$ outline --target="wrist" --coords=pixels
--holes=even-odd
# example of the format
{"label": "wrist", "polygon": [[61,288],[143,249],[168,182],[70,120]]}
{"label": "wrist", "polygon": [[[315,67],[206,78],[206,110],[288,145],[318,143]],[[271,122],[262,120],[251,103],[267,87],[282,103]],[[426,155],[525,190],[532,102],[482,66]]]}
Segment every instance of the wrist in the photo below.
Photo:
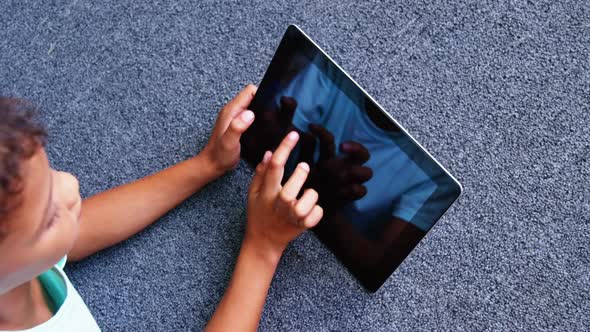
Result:
{"label": "wrist", "polygon": [[198,160],[202,165],[201,169],[202,169],[213,178],[221,177],[226,171],[216,162],[214,157],[208,148],[205,149],[192,159]]}
{"label": "wrist", "polygon": [[241,249],[240,254],[245,254],[254,257],[258,260],[268,265],[273,267],[273,268],[277,266],[284,251],[285,247],[281,246],[273,245],[269,242],[252,238],[246,235],[243,240]]}

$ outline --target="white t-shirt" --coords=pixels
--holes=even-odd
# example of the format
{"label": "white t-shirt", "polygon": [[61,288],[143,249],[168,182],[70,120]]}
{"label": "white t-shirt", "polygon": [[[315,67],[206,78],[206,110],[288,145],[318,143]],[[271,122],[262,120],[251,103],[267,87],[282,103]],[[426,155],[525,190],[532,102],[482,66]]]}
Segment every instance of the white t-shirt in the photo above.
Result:
{"label": "white t-shirt", "polygon": [[25,330],[20,330],[23,332],[67,332],[71,331],[90,332],[99,332],[100,330],[95,320],[84,302],[74,287],[71,283],[63,270],[66,260],[65,257],[51,269],[43,274],[39,279],[46,292],[54,302],[63,302],[51,318],[47,321],[35,327]]}

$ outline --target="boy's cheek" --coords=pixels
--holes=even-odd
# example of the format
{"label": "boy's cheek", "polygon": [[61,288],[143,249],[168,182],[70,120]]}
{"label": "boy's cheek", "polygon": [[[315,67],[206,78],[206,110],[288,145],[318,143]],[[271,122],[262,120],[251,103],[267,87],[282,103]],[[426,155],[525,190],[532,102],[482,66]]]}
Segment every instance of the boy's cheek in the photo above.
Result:
{"label": "boy's cheek", "polygon": [[62,241],[59,245],[61,248],[60,253],[61,257],[59,259],[71,251],[71,250],[78,239],[80,230],[80,219],[81,209],[79,208],[76,210],[71,212],[70,220],[68,220],[67,230],[65,230],[61,237]]}
{"label": "boy's cheek", "polygon": [[79,224],[78,219],[79,211],[70,211],[59,223],[58,227],[50,234],[46,234],[46,236],[37,248],[38,255],[39,259],[43,260],[48,270],[70,252],[75,243],[78,238],[79,232]]}

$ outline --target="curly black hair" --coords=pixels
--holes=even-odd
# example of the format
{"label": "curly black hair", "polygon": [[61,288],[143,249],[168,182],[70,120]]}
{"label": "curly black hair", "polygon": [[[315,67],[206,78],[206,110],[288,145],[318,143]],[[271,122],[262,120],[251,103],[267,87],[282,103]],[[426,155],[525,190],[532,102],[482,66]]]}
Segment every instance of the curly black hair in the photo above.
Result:
{"label": "curly black hair", "polygon": [[37,111],[36,107],[31,103],[20,99],[4,97],[0,97],[0,239],[2,239],[5,228],[2,221],[7,214],[19,204],[17,200],[13,198],[23,190],[22,163],[34,155],[38,148],[45,145],[47,135],[45,130],[36,117]]}

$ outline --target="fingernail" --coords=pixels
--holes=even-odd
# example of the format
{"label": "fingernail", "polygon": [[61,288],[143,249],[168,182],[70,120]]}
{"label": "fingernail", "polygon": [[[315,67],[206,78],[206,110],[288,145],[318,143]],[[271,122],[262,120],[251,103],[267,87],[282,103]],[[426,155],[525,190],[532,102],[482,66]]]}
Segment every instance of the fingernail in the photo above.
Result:
{"label": "fingernail", "polygon": [[306,171],[309,171],[310,169],[308,164],[304,162],[300,162],[298,166],[302,169]]}
{"label": "fingernail", "polygon": [[297,132],[293,131],[289,133],[288,138],[288,139],[293,141],[298,139],[299,135]]}
{"label": "fingernail", "polygon": [[254,114],[253,112],[248,110],[242,113],[242,119],[247,122],[249,122],[254,118]]}
{"label": "fingernail", "polygon": [[266,151],[263,157],[263,162],[265,163],[269,161],[267,160],[269,160],[271,156],[271,152],[270,151]]}
{"label": "fingernail", "polygon": [[348,143],[342,143],[341,148],[341,149],[345,150],[349,150],[351,147],[352,146]]}

